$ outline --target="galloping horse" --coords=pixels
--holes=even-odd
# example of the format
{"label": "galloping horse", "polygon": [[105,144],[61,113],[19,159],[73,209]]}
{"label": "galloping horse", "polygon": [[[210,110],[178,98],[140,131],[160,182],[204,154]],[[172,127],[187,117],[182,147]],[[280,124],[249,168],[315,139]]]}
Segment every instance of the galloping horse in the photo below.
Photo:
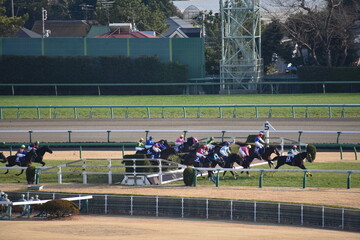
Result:
{"label": "galloping horse", "polygon": [[[224,163],[223,159],[218,157],[215,153],[210,153],[205,159],[200,162],[198,161],[194,161],[198,158],[196,155],[195,151],[193,151],[188,154],[185,154],[182,158],[181,164],[183,164],[189,166],[199,167],[210,168],[214,168],[218,165],[223,168],[225,163]],[[213,175],[213,171],[208,170],[208,178],[214,182]],[[200,174],[202,175],[201,171]]]}
{"label": "galloping horse", "polygon": [[36,152],[37,156],[33,161],[34,162],[42,164],[42,166],[45,166],[45,162],[43,162],[43,157],[46,152],[50,153],[51,154],[54,152],[47,146],[43,146],[38,148],[37,148]]}
{"label": "galloping horse", "polygon": [[[163,145],[167,148],[160,152],[159,158],[163,159],[168,160],[170,155],[176,154],[176,150],[170,145],[168,144],[167,140],[163,140],[163,139],[158,142],[162,142],[164,143]],[[147,154],[145,155],[149,158],[155,158],[155,154],[156,154],[152,149],[152,148],[148,149],[145,149],[140,151],[136,151],[136,154]]]}
{"label": "galloping horse", "polygon": [[[306,158],[310,163],[313,162],[311,155],[306,152],[302,152],[294,156],[277,156],[271,160],[273,161],[277,161],[277,165],[276,165],[275,169],[277,169],[281,166],[285,164],[292,166],[296,166],[302,169],[306,170],[306,168],[304,165],[304,159]],[[312,174],[308,172],[306,174],[312,176]]]}
{"label": "galloping horse", "polygon": [[[249,149],[249,152],[250,156],[254,156],[255,154],[255,158],[257,158],[261,160],[267,161],[270,168],[273,166],[272,160],[271,157],[272,154],[277,154],[275,155],[280,156],[280,152],[277,147],[273,145],[268,145],[270,146],[265,147],[263,152],[261,153],[256,153],[255,150],[255,146],[251,146],[253,147]],[[240,142],[236,142],[236,144],[242,146],[246,145],[246,143]]]}
{"label": "galloping horse", "polygon": [[[36,151],[35,150],[31,150],[25,157],[25,158],[23,161],[17,162],[16,161],[17,156],[15,155],[9,156],[6,158],[2,156],[5,156],[1,153],[0,157],[4,160],[0,161],[3,163],[9,162],[4,166],[8,167],[11,167],[17,165],[21,167],[28,167],[30,166],[32,161],[37,157]],[[22,174],[24,170],[23,168],[19,174],[15,174],[18,176]],[[7,169],[7,171],[3,174],[7,174],[9,171],[9,169]]]}
{"label": "galloping horse", "polygon": [[[236,163],[240,166],[241,166],[245,169],[250,167],[250,161],[249,161],[246,159],[244,159],[239,155],[235,153],[231,153],[225,162],[224,168],[232,168],[234,167],[234,163]],[[230,171],[230,172],[234,178],[235,180],[236,178],[236,174],[232,171]],[[224,171],[222,177],[224,178],[227,171]]]}

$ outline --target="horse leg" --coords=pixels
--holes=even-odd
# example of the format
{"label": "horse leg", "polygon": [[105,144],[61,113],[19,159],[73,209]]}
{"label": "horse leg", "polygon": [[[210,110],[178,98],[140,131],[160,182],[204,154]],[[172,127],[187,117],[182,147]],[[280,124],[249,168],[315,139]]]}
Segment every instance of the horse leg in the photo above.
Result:
{"label": "horse leg", "polygon": [[225,175],[227,171],[224,171],[223,174],[222,179],[225,179]]}
{"label": "horse leg", "polygon": [[230,172],[235,180],[237,179],[237,178],[236,174],[232,171],[230,171]]}
{"label": "horse leg", "polygon": [[20,176],[24,171],[24,170],[23,168],[19,174],[15,174],[16,176]]}
{"label": "horse leg", "polygon": [[[307,170],[305,166],[303,164],[298,167],[304,170]],[[306,172],[306,175],[307,177],[310,176],[312,177],[312,174],[310,172]]]}
{"label": "horse leg", "polygon": [[4,174],[8,174],[9,170],[8,168]]}

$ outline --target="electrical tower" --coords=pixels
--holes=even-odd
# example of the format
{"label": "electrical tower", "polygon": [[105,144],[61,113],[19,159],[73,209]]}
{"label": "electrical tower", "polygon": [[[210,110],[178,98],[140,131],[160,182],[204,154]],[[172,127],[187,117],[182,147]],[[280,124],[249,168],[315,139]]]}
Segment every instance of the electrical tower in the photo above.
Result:
{"label": "electrical tower", "polygon": [[220,80],[221,82],[220,93],[224,94],[256,92],[257,84],[262,78],[261,41],[260,0],[220,0],[220,8],[222,24],[222,58],[220,64]]}

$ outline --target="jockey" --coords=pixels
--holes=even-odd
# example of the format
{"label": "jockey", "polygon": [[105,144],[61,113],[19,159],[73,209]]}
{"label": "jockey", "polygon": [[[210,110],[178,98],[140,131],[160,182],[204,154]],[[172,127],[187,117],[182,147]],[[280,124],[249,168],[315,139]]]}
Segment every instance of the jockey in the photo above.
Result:
{"label": "jockey", "polygon": [[182,135],[180,135],[179,138],[178,137],[175,141],[175,150],[178,151],[180,150],[181,146],[185,143],[184,136]]}
{"label": "jockey", "polygon": [[145,146],[146,149],[149,149],[154,145],[153,138],[152,136],[149,136],[149,139],[146,141]]}
{"label": "jockey", "polygon": [[135,149],[136,151],[140,151],[144,150],[145,144],[144,143],[144,139],[142,138],[140,138],[136,145]]}
{"label": "jockey", "polygon": [[34,149],[34,150],[38,150],[37,149],[39,146],[40,142],[39,141],[35,141],[37,142],[32,143],[28,146],[28,150],[29,152]]}
{"label": "jockey", "polygon": [[156,143],[155,143],[152,148],[154,151],[155,152],[160,152],[165,149],[166,149],[166,146],[164,145],[164,141],[160,141]]}
{"label": "jockey", "polygon": [[208,152],[206,152],[210,149],[205,145],[203,145],[196,151],[196,155],[198,158],[194,161],[198,161],[203,162],[203,161],[206,157],[208,154]]}
{"label": "jockey", "polygon": [[220,153],[221,155],[224,159],[225,161],[226,157],[227,159],[230,153],[231,155],[231,151],[229,145],[230,147],[230,142],[226,142],[224,146],[222,148],[221,146]]}
{"label": "jockey", "polygon": [[294,156],[298,154],[299,153],[297,149],[297,146],[295,145],[294,144],[290,150],[289,150],[287,155],[290,156]]}
{"label": "jockey", "polygon": [[261,131],[260,131],[258,136],[255,138],[254,142],[256,146],[255,151],[255,152],[259,152],[259,150],[264,148],[265,141],[262,138],[262,137],[264,133]]}
{"label": "jockey", "polygon": [[214,138],[212,135],[206,143],[206,146],[208,146],[210,150],[214,148],[214,145],[213,144],[215,143]]}
{"label": "jockey", "polygon": [[250,155],[249,153],[249,149],[251,149],[251,145],[249,144],[250,145],[241,146],[239,147],[239,151],[240,155],[244,158],[249,156]]}
{"label": "jockey", "polygon": [[28,152],[25,149],[25,145],[21,145],[21,146],[18,150],[16,154],[17,158],[16,158],[15,162],[18,162],[19,163],[23,161],[25,157]]}

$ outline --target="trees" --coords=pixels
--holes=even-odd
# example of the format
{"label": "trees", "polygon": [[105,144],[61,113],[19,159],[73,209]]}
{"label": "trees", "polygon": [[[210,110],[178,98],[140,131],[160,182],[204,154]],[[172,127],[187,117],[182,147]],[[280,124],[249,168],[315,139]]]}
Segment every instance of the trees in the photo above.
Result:
{"label": "trees", "polygon": [[[282,10],[274,11],[273,17],[284,21],[279,21],[284,29],[287,36],[297,43],[300,49],[306,49],[307,53],[303,57],[303,64],[313,65],[338,66],[342,66],[350,63],[353,49],[352,47],[354,39],[351,29],[355,21],[360,18],[360,3],[355,0],[325,0],[321,1],[299,0],[270,0],[277,7]],[[279,11],[284,15],[283,19],[278,16]]]}
{"label": "trees", "polygon": [[0,0],[0,37],[9,37],[11,36],[19,30],[19,28],[23,26],[25,22],[28,18],[28,14],[27,16],[26,14],[20,17],[8,17],[6,14],[6,9],[3,5],[3,0]]}

